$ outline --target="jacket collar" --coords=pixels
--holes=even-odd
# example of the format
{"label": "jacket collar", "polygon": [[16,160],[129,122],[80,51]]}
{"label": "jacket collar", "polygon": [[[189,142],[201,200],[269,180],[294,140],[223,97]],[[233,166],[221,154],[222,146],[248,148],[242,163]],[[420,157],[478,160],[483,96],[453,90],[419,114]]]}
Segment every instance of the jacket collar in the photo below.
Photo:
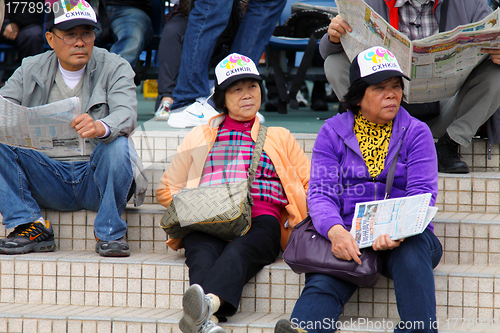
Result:
{"label": "jacket collar", "polygon": [[[354,114],[349,111],[335,116],[326,121],[345,143],[352,150],[362,157],[358,142],[353,130],[354,124]],[[405,109],[401,106],[394,120],[393,129],[389,145],[389,149],[386,161],[391,161],[400,145],[403,137],[411,122],[411,117]]]}
{"label": "jacket collar", "polygon": [[[48,51],[39,59],[38,68],[33,72],[32,77],[35,82],[42,87],[45,96],[45,104],[48,100],[48,96],[58,70],[58,59],[53,49],[52,51]],[[97,62],[96,58],[102,53],[102,49],[94,46],[91,57],[88,62],[84,74],[84,89],[82,99],[88,101],[90,97],[89,85],[89,76],[92,76],[97,68]],[[82,104],[82,112],[84,107]]]}
{"label": "jacket collar", "polygon": [[[213,117],[209,120],[208,124],[209,128],[213,131],[216,131],[223,122],[224,122],[226,115],[225,113],[220,113],[220,114]],[[255,120],[255,121],[252,127],[251,132],[251,136],[253,141],[256,142],[260,128],[260,125],[258,117],[256,115]]]}

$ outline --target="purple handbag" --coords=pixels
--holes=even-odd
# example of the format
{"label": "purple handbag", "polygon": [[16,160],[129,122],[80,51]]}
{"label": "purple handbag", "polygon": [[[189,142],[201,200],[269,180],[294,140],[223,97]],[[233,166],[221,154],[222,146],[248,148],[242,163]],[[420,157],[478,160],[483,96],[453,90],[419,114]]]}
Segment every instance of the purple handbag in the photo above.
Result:
{"label": "purple handbag", "polygon": [[[304,220],[297,224],[292,232],[288,241],[287,246],[283,254],[283,259],[291,268],[296,273],[320,273],[332,276],[352,283],[364,287],[372,287],[376,285],[382,268],[382,261],[378,253],[371,248],[362,249],[360,259],[362,263],[360,266],[354,260],[348,261],[336,258],[332,253],[330,240],[324,237],[318,233],[313,224],[311,217],[308,215]],[[399,150],[398,148],[387,175],[386,181],[385,198],[389,198],[392,189]]]}
{"label": "purple handbag", "polygon": [[377,282],[380,274],[382,262],[379,258],[378,253],[371,248],[366,248],[361,250],[362,255],[360,257],[362,264],[358,265],[354,260],[348,261],[336,258],[333,254],[331,248],[331,242],[316,231],[311,219],[309,215],[306,218],[294,227],[283,255],[283,259],[291,268],[296,273],[320,273],[328,275],[350,282],[359,286],[368,287],[373,287]]}

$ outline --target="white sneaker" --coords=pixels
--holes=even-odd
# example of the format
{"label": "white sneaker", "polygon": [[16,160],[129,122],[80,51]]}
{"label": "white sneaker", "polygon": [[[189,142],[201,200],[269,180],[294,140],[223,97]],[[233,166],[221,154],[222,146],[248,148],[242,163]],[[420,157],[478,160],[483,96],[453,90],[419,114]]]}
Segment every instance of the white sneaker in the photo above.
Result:
{"label": "white sneaker", "polygon": [[258,117],[260,124],[264,124],[265,120],[265,117],[259,112],[257,112],[256,116]]}
{"label": "white sneaker", "polygon": [[304,97],[301,91],[300,90],[297,92],[296,99],[299,105],[299,107],[306,107],[308,106],[308,102]]}
{"label": "white sneaker", "polygon": [[170,114],[168,121],[168,125],[174,128],[181,128],[194,127],[202,125],[207,124],[210,118],[219,114],[209,103],[208,105],[208,98],[199,98],[193,103],[184,107],[176,109],[172,112]]}
{"label": "white sneaker", "polygon": [[155,114],[154,120],[157,121],[168,121],[170,114],[172,103],[168,101],[165,101],[161,102],[158,109]]}

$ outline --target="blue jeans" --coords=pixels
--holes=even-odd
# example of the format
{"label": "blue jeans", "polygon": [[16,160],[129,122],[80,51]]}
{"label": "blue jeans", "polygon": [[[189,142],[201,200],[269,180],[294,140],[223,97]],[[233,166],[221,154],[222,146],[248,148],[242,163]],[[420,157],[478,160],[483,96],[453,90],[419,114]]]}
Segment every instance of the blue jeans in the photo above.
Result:
{"label": "blue jeans", "polygon": [[[193,9],[190,13],[187,29],[184,38],[180,69],[176,87],[173,92],[173,98],[179,107],[186,102],[194,100],[199,97],[209,96],[208,68],[212,53],[219,35],[223,32],[227,24],[232,8],[226,1],[197,0]],[[257,64],[272,34],[287,0],[253,0],[248,3],[247,10],[243,18],[230,51],[235,52],[248,56]]]}
{"label": "blue jeans", "polygon": [[99,143],[90,157],[89,161],[66,162],[58,161],[48,157],[44,154],[33,150],[18,148],[0,144],[0,212],[3,217],[3,223],[7,229],[13,228],[19,225],[29,223],[41,217],[40,207],[62,211],[75,211],[83,209],[98,211],[94,223],[94,229],[96,236],[100,239],[108,241],[115,240],[125,235],[127,227],[126,223],[121,217],[127,203],[127,197],[133,181],[131,158],[136,158],[136,154],[126,137],[120,137],[107,144]]}
{"label": "blue jeans", "polygon": [[150,17],[142,10],[137,8],[126,6],[118,6],[108,5],[107,10],[111,28],[114,33],[115,42],[109,51],[120,55],[134,67],[143,49],[151,40],[154,33]]}
{"label": "blue jeans", "polygon": [[[427,228],[422,234],[405,239],[397,249],[380,252],[384,260],[383,275],[393,280],[395,290],[397,306],[401,321],[394,329],[394,332],[438,332],[432,325],[436,325],[436,310],[435,289],[433,269],[439,263],[442,253],[442,248],[438,238]],[[306,284],[295,306],[291,316],[292,323],[305,329],[310,333],[315,332],[330,332],[335,331],[336,323],[342,312],[343,306],[347,303],[358,287],[352,284],[327,275],[310,273],[306,275]]]}

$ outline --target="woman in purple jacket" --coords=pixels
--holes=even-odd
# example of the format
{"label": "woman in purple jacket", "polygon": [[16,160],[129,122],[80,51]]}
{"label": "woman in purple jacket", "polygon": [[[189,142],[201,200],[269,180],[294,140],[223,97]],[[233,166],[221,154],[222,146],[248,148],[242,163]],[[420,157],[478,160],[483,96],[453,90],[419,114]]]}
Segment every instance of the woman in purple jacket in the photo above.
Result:
{"label": "woman in purple jacket", "polygon": [[[374,47],[359,53],[350,66],[350,87],[342,102],[345,108],[350,111],[336,116],[326,121],[318,135],[313,149],[311,173],[308,194],[308,204],[313,223],[318,232],[331,241],[333,254],[338,258],[361,263],[358,245],[349,232],[356,203],[384,199],[387,174],[392,163],[397,163],[391,197],[401,197],[427,193],[432,193],[431,207],[435,204],[438,187],[437,164],[434,141],[427,125],[412,117],[400,105],[403,95],[403,77],[407,79],[402,72],[393,53],[381,47]],[[442,254],[441,244],[433,232],[432,222],[423,233],[403,240],[393,241],[387,234],[377,238],[372,247],[383,256],[383,275],[393,280],[400,321],[394,332],[436,332],[436,307],[433,268],[438,264]],[[327,275],[311,273],[306,275],[306,284],[291,316],[291,322],[281,321],[276,325],[276,332],[299,332],[301,328],[311,332],[331,332],[342,326],[338,320],[344,306],[355,292],[358,286]]]}

